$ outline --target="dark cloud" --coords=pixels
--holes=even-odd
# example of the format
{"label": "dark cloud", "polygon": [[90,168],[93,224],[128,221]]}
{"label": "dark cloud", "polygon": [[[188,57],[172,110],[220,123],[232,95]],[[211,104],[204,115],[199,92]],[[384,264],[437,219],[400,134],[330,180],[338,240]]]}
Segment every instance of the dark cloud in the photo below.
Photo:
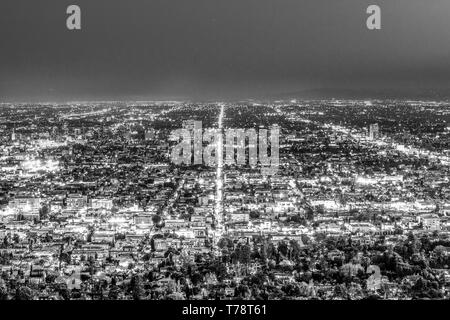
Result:
{"label": "dark cloud", "polygon": [[[447,88],[450,81],[450,2],[446,0],[397,0],[393,1],[333,0],[131,0],[123,1],[93,0],[2,0],[0,4],[0,97],[12,100],[32,100],[187,97],[192,98],[224,98],[260,96],[316,88],[401,88]],[[70,4],[78,4],[82,9],[82,31],[70,32],[65,27],[66,7]],[[382,9],[382,31],[368,31],[365,27],[366,9],[369,4],[379,4]]]}

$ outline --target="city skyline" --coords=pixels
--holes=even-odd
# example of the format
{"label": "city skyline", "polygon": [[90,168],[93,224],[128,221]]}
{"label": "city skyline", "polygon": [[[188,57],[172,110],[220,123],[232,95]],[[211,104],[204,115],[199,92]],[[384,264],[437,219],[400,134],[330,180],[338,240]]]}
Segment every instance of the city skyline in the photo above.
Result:
{"label": "city skyline", "polygon": [[[166,315],[215,317],[279,315],[272,301],[340,300],[450,300],[450,41],[450,0],[127,0],[0,0],[0,246],[0,300],[150,300]],[[317,317],[325,307],[308,302]],[[118,307],[129,316],[132,309]],[[300,304],[288,302],[298,312]],[[90,312],[81,307],[82,317]]]}
{"label": "city skyline", "polygon": [[[449,102],[322,100],[318,101],[283,101],[264,103],[109,102],[54,104],[2,104],[0,110],[0,300],[261,300],[340,300],[382,299],[391,300],[434,299],[441,300],[450,298],[450,166]],[[241,136],[233,128],[260,129],[277,127],[269,148],[266,134]],[[264,171],[268,161],[253,156],[257,139],[259,150],[268,148],[277,170]],[[201,161],[200,146],[215,149],[217,161],[210,164]],[[211,145],[195,144],[202,134],[212,129],[219,133]],[[178,161],[180,140],[188,142],[185,161]],[[174,134],[182,128],[182,135]]]}

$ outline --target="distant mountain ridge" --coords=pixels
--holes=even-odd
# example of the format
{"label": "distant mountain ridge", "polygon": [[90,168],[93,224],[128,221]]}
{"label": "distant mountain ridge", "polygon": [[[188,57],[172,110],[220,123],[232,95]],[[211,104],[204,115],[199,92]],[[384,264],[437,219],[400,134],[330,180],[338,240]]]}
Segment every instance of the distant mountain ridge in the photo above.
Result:
{"label": "distant mountain ridge", "polygon": [[351,99],[401,99],[424,100],[450,100],[450,89],[422,89],[418,90],[406,89],[389,89],[385,90],[369,89],[352,89],[330,88],[319,88],[315,89],[310,89],[276,94],[265,97],[271,99]]}

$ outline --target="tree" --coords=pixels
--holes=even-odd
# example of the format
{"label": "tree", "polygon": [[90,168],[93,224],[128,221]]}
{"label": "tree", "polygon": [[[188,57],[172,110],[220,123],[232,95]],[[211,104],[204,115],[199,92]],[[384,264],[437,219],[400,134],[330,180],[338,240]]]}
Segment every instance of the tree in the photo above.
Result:
{"label": "tree", "polygon": [[161,216],[157,215],[153,215],[152,217],[152,221],[154,225],[156,225],[160,224],[161,220],[162,220]]}
{"label": "tree", "polygon": [[143,298],[144,294],[143,283],[142,285],[141,277],[138,275],[134,275],[131,280],[130,284],[133,298],[135,300],[140,300]]}
{"label": "tree", "polygon": [[314,214],[313,210],[309,207],[308,207],[304,210],[306,211],[305,214],[307,220],[313,220],[314,216]]}
{"label": "tree", "polygon": [[283,256],[287,256],[288,252],[288,248],[287,244],[283,241],[281,241],[278,245],[278,252],[282,254]]}
{"label": "tree", "polygon": [[215,266],[215,273],[218,280],[221,281],[227,276],[227,269],[223,263],[219,262],[217,262]]}
{"label": "tree", "polygon": [[54,283],[55,279],[57,278],[57,274],[55,273],[49,273],[48,275],[47,273],[46,279],[46,283]]}
{"label": "tree", "polygon": [[3,247],[6,248],[7,248],[9,243],[8,242],[8,238],[6,235],[3,239]]}
{"label": "tree", "polygon": [[49,215],[49,210],[47,205],[43,205],[40,209],[39,211],[39,215],[41,220],[48,219]]}
{"label": "tree", "polygon": [[255,219],[259,218],[260,217],[260,213],[256,211],[251,211],[250,214],[250,218]]}
{"label": "tree", "polygon": [[235,297],[244,298],[251,294],[251,293],[248,286],[246,285],[241,284],[237,286],[235,290]]}
{"label": "tree", "polygon": [[277,251],[273,243],[270,242],[266,247],[265,245],[265,255],[267,258],[268,259],[276,259],[277,257]]}
{"label": "tree", "polygon": [[239,245],[235,250],[232,255],[233,261],[237,261],[241,263],[246,264],[250,262],[251,260],[251,251],[250,246],[246,245]]}
{"label": "tree", "polygon": [[114,284],[115,285],[111,285],[110,290],[108,294],[108,299],[111,300],[118,300],[119,290],[118,286]]}
{"label": "tree", "polygon": [[66,288],[64,288],[59,290],[59,293],[64,300],[70,300],[71,295],[69,290]]}
{"label": "tree", "polygon": [[191,280],[194,285],[195,286],[196,286],[201,283],[202,283],[203,279],[203,277],[199,272],[195,272],[191,277]]}
{"label": "tree", "polygon": [[298,260],[300,256],[301,249],[299,243],[297,241],[293,240],[290,241],[291,251],[291,259]]}
{"label": "tree", "polygon": [[70,254],[66,252],[61,252],[60,256],[59,258],[61,262],[65,262],[65,263],[69,264],[71,260]]}
{"label": "tree", "polygon": [[8,292],[6,284],[4,280],[2,279],[0,279],[0,300],[7,300],[8,296]]}
{"label": "tree", "polygon": [[33,298],[33,293],[31,289],[29,287],[25,286],[20,286],[16,291],[15,299],[18,300],[32,300]]}
{"label": "tree", "polygon": [[343,298],[347,298],[347,289],[345,285],[346,284],[339,284],[334,287],[334,295],[337,297]]}
{"label": "tree", "polygon": [[310,240],[308,236],[304,234],[302,234],[301,237],[302,242],[304,245],[308,245],[310,242]]}
{"label": "tree", "polygon": [[407,244],[406,242],[407,249],[407,253],[409,257],[416,253],[420,250],[421,243],[417,238],[412,232],[410,232],[407,237]]}
{"label": "tree", "polygon": [[218,247],[222,249],[227,248],[233,248],[233,241],[231,239],[227,238],[221,238],[218,243]]}
{"label": "tree", "polygon": [[249,278],[249,282],[251,285],[255,285],[258,287],[262,287],[267,280],[268,282],[268,276],[263,272],[262,271],[258,271],[257,273]]}
{"label": "tree", "polygon": [[248,263],[251,261],[251,250],[249,245],[243,245],[241,248],[241,254],[240,259],[241,263],[247,264]]}
{"label": "tree", "polygon": [[280,289],[288,296],[291,297],[295,297],[300,295],[300,289],[297,283],[290,283],[285,285]]}

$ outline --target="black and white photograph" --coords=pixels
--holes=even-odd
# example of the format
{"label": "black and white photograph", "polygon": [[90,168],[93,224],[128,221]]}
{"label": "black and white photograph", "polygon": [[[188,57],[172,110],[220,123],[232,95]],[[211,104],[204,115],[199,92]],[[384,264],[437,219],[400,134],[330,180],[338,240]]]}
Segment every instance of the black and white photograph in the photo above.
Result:
{"label": "black and white photograph", "polygon": [[159,302],[178,319],[249,317],[262,318],[275,312],[270,303],[283,300],[291,306],[313,304],[318,307],[331,301],[450,300],[450,0],[38,0],[0,0],[0,294],[0,306],[8,300],[61,301],[88,301],[92,304],[121,300]]}

